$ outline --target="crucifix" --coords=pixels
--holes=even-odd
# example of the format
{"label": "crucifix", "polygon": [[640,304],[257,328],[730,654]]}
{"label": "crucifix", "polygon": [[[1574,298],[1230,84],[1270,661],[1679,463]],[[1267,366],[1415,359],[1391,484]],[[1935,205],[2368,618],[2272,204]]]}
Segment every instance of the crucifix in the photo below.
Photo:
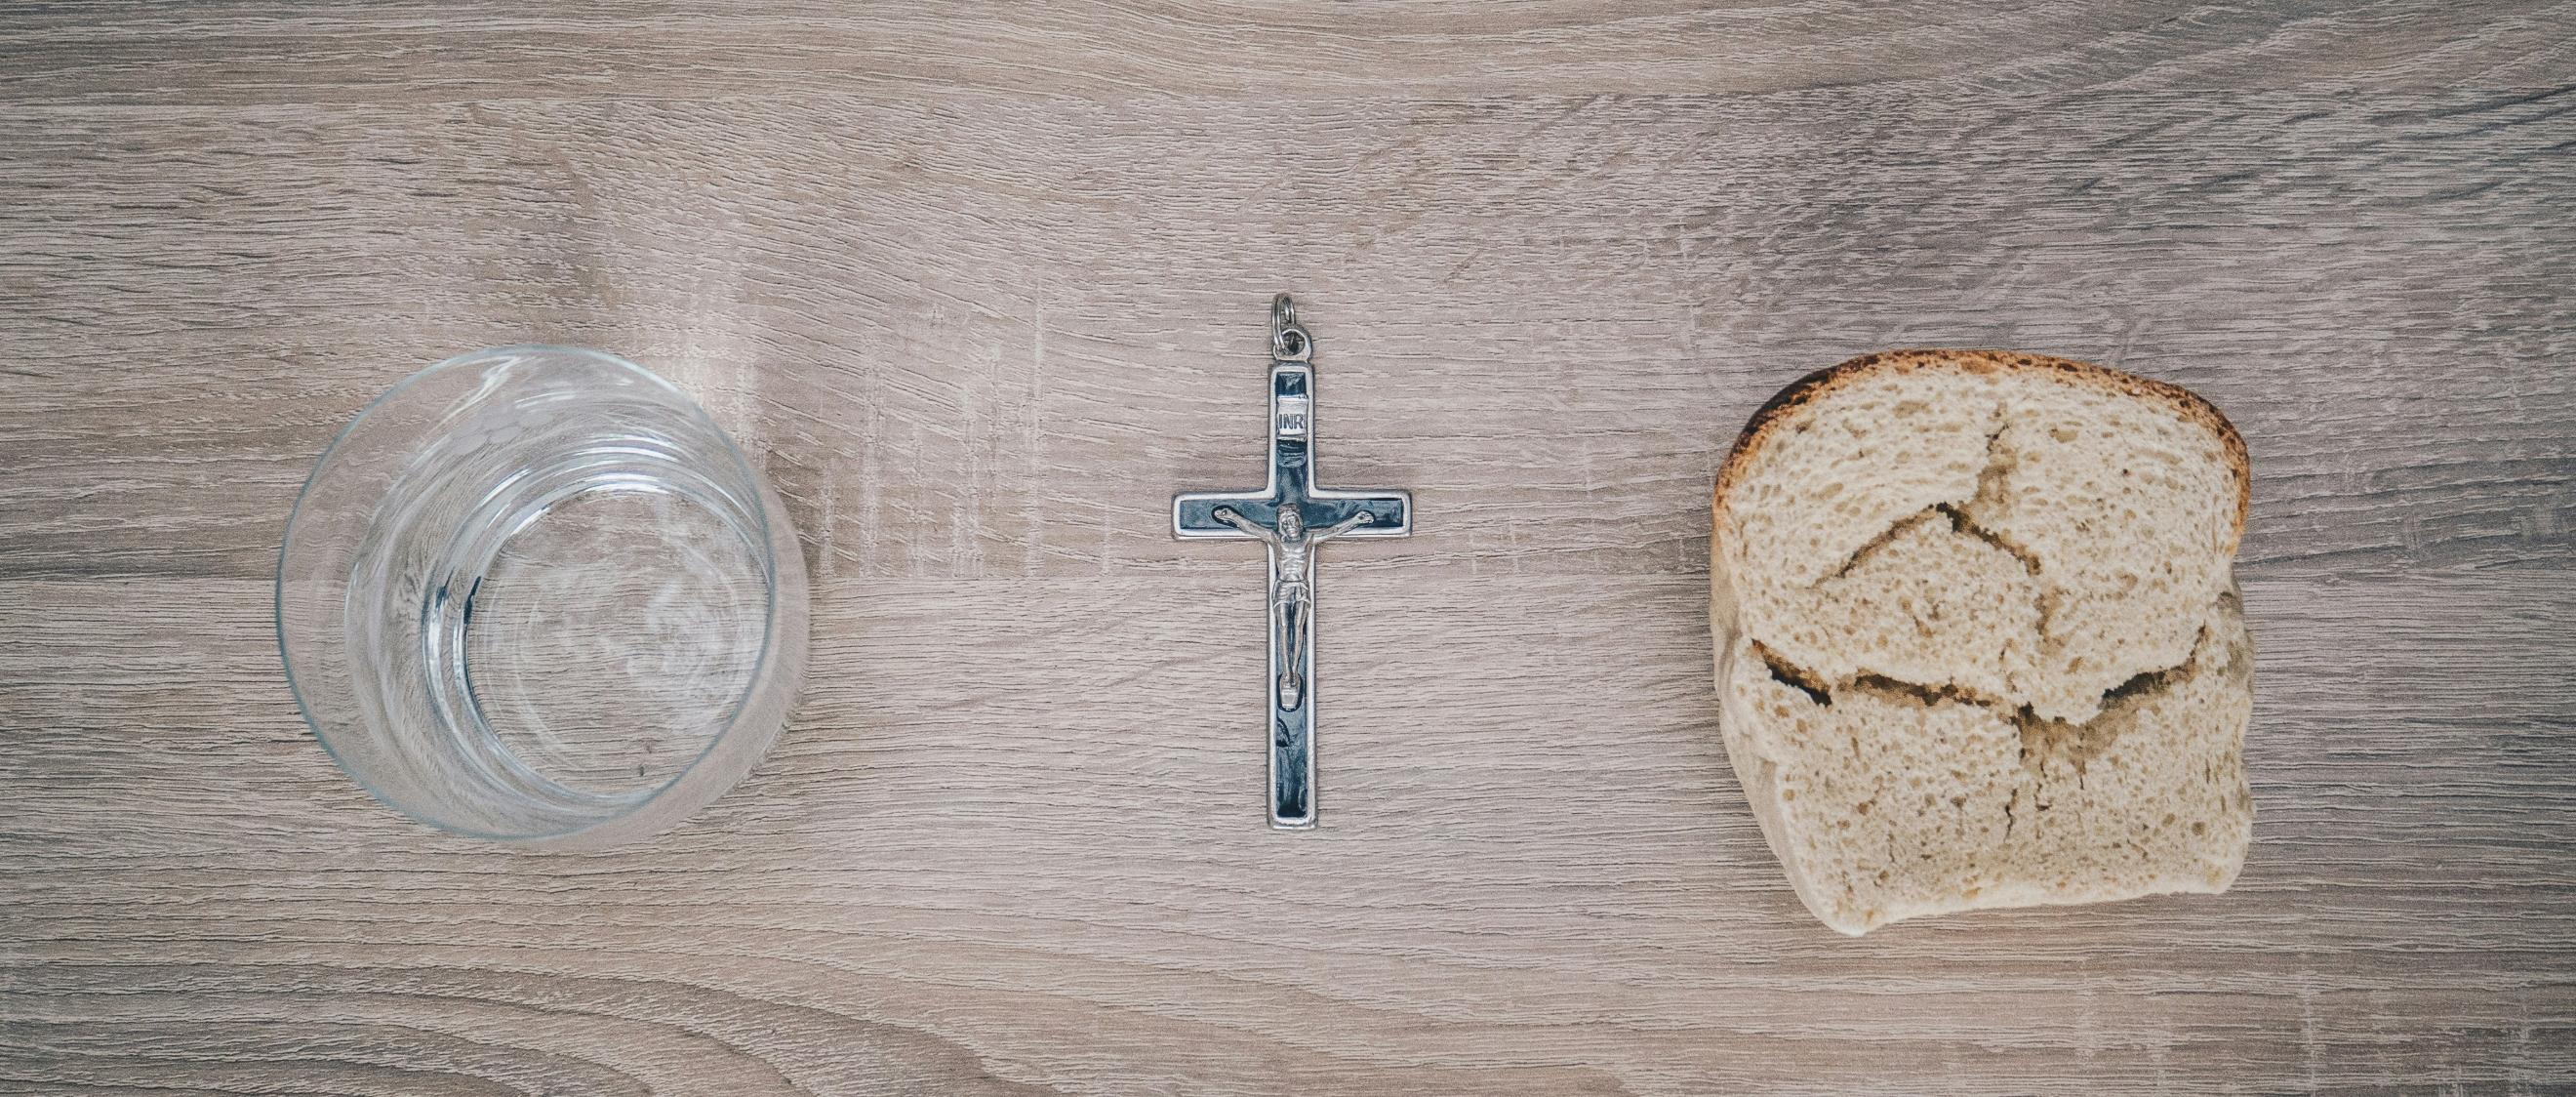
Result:
{"label": "crucifix", "polygon": [[1249,539],[1264,542],[1269,558],[1267,720],[1270,825],[1283,829],[1312,829],[1317,819],[1315,788],[1314,589],[1316,550],[1325,540],[1342,537],[1404,537],[1412,531],[1410,492],[1333,490],[1314,486],[1315,390],[1312,337],[1297,321],[1289,295],[1275,297],[1271,316],[1270,461],[1267,487],[1251,492],[1188,492],[1173,497],[1173,530],[1180,539]]}

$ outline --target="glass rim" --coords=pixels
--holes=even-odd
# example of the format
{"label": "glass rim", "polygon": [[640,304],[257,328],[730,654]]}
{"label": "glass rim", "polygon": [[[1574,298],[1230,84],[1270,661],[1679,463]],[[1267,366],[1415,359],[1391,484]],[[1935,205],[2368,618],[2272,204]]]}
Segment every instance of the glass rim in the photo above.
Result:
{"label": "glass rim", "polygon": [[[284,678],[303,722],[335,766],[373,799],[413,821],[449,834],[522,847],[556,842],[605,828],[638,814],[686,782],[736,731],[761,679],[772,669],[781,578],[768,506],[774,494],[740,445],[693,396],[666,378],[625,357],[594,348],[548,343],[516,343],[463,352],[414,371],[376,395],[334,433],[303,479],[283,527],[272,585],[272,629]],[[299,521],[317,483],[347,442],[377,413],[430,378],[489,358],[511,355],[551,354],[589,359],[645,381],[679,400],[692,416],[709,426],[729,457],[750,474],[757,490],[748,507],[758,524],[757,555],[763,566],[763,613],[760,646],[743,689],[732,698],[720,727],[699,751],[664,782],[635,796],[611,814],[569,827],[535,832],[499,833],[432,818],[385,791],[346,756],[317,717],[288,647],[285,603],[288,565]]]}

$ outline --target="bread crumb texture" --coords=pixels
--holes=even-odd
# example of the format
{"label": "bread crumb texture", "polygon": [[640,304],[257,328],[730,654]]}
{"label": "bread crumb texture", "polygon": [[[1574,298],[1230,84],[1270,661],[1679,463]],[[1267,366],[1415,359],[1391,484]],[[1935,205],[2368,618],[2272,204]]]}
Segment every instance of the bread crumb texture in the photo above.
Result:
{"label": "bread crumb texture", "polygon": [[1965,909],[2108,900],[2162,892],[2225,890],[2243,863],[2252,814],[2240,749],[2251,706],[2251,646],[2231,576],[2248,490],[2244,447],[2222,415],[2185,391],[2086,364],[1987,352],[1922,351],[1866,357],[1798,383],[1758,414],[1719,478],[1712,557],[1727,747],[1769,839],[1800,895],[1826,924],[1855,935],[1896,919]]}

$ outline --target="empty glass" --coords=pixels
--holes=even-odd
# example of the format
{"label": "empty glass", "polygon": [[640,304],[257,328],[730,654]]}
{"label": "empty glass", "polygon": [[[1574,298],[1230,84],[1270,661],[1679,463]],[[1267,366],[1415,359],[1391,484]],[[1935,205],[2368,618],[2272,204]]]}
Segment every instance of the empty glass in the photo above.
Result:
{"label": "empty glass", "polygon": [[588,349],[530,346],[481,351],[435,365],[402,382],[357,415],[322,456],[290,516],[276,585],[279,638],[290,682],[313,730],[340,765],[378,799],[420,820],[474,837],[587,849],[664,830],[737,783],[775,740],[801,680],[807,641],[807,581],[794,533],[775,494],[728,436],[684,393],[636,364]]}

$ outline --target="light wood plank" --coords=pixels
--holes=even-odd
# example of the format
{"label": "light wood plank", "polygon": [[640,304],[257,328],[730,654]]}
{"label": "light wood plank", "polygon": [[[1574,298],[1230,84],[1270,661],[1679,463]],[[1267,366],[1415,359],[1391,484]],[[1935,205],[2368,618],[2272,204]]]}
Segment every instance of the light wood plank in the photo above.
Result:
{"label": "light wood plank", "polygon": [[[2576,646],[2576,540],[2576,244],[2570,4],[2146,4],[1904,12],[1617,5],[742,9],[459,7],[438,17],[370,5],[18,8],[0,23],[0,639],[0,1092],[1419,1093],[2558,1091],[2576,1085]],[[1932,919],[1845,941],[1808,919],[1765,851],[1717,742],[1705,620],[1707,481],[1746,414],[1783,382],[1858,352],[1916,344],[2006,346],[2107,362],[2194,386],[2236,418],[2257,470],[2242,576],[2258,643],[2255,849],[2233,894]],[[286,510],[315,452],[376,390],[445,353],[531,338],[606,346],[671,374],[744,438],[788,498],[817,581],[814,672],[787,738],[742,787],[669,836],[607,854],[536,857],[440,837],[373,805],[313,745],[277,672],[267,583]],[[1257,690],[1259,573],[1249,548],[1171,543],[1167,495],[1258,472],[1262,307],[1292,289],[1319,335],[1332,478],[1418,489],[1420,535],[1326,550],[1322,832],[1279,837],[1259,826],[1259,734],[1194,699]]]}

